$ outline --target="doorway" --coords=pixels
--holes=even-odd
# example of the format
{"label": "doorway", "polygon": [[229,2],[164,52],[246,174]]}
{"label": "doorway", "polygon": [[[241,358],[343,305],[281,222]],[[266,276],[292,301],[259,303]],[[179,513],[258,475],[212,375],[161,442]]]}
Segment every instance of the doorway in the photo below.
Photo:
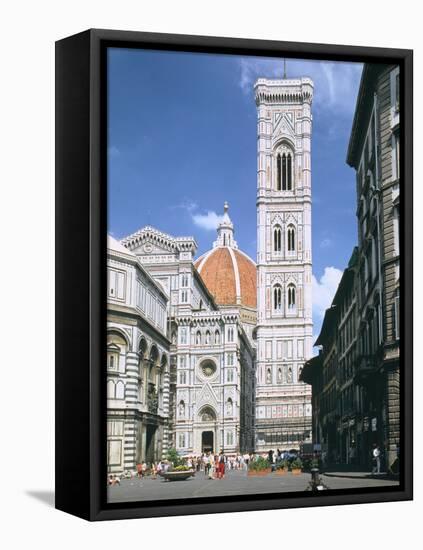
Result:
{"label": "doorway", "polygon": [[206,431],[202,432],[202,452],[205,453],[209,453],[207,452],[213,453],[214,451],[214,435],[213,431]]}
{"label": "doorway", "polygon": [[155,434],[157,427],[153,425],[147,425],[146,430],[146,450],[145,459],[147,464],[150,464],[155,461]]}

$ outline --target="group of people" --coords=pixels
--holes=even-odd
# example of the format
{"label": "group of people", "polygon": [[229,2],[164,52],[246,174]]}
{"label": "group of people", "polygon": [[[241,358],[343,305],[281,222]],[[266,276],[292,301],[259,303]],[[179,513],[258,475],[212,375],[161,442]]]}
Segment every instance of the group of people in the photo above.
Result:
{"label": "group of people", "polygon": [[246,469],[251,458],[250,454],[226,455],[222,450],[218,455],[211,452],[204,453],[198,456],[189,456],[186,460],[186,464],[198,472],[204,472],[206,476],[212,479],[223,479],[224,475],[227,470],[241,470]]}

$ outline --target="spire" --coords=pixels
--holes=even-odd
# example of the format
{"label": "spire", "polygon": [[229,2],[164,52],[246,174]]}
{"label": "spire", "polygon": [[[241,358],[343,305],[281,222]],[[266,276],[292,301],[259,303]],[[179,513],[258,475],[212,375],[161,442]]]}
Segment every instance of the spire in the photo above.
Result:
{"label": "spire", "polygon": [[226,246],[237,249],[238,246],[234,238],[234,227],[228,213],[229,207],[228,203],[225,200],[224,207],[224,212],[218,225],[217,230],[217,240],[213,244],[214,248],[222,246]]}

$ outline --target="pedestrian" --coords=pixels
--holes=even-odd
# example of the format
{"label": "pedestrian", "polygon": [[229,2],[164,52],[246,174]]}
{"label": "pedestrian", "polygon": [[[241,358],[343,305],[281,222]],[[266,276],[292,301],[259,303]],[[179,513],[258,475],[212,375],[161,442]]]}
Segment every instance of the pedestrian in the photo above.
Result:
{"label": "pedestrian", "polygon": [[373,444],[372,455],[372,466],[373,464],[372,470],[372,474],[380,474],[380,461],[381,463],[380,455],[381,455],[379,447],[376,443]]}
{"label": "pedestrian", "polygon": [[215,462],[215,458],[213,454],[209,454],[209,462],[208,475],[209,479],[215,479],[216,475],[216,473],[215,466],[216,466]]}
{"label": "pedestrian", "polygon": [[225,456],[223,453],[223,451],[221,451],[218,460],[218,477],[219,479],[223,479],[225,474]]}

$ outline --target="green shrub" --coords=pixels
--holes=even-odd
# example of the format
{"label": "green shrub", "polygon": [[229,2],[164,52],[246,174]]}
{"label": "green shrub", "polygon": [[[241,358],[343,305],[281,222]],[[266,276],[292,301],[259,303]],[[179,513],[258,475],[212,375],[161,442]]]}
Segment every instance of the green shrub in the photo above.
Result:
{"label": "green shrub", "polygon": [[281,460],[276,463],[276,468],[277,470],[284,469],[289,469],[289,464],[288,460]]}
{"label": "green shrub", "polygon": [[179,465],[177,466],[172,468],[172,471],[189,471],[193,468],[191,468],[185,465]]}
{"label": "green shrub", "polygon": [[268,460],[262,457],[258,457],[257,459],[252,461],[249,465],[249,469],[253,471],[262,471],[270,468],[270,464]]}
{"label": "green shrub", "polygon": [[184,465],[185,461],[180,457],[175,448],[170,448],[167,453],[166,458],[168,461],[172,463],[174,468],[178,466],[180,466]]}
{"label": "green shrub", "polygon": [[303,467],[303,463],[300,458],[296,458],[291,464],[291,470],[294,469],[302,469]]}

